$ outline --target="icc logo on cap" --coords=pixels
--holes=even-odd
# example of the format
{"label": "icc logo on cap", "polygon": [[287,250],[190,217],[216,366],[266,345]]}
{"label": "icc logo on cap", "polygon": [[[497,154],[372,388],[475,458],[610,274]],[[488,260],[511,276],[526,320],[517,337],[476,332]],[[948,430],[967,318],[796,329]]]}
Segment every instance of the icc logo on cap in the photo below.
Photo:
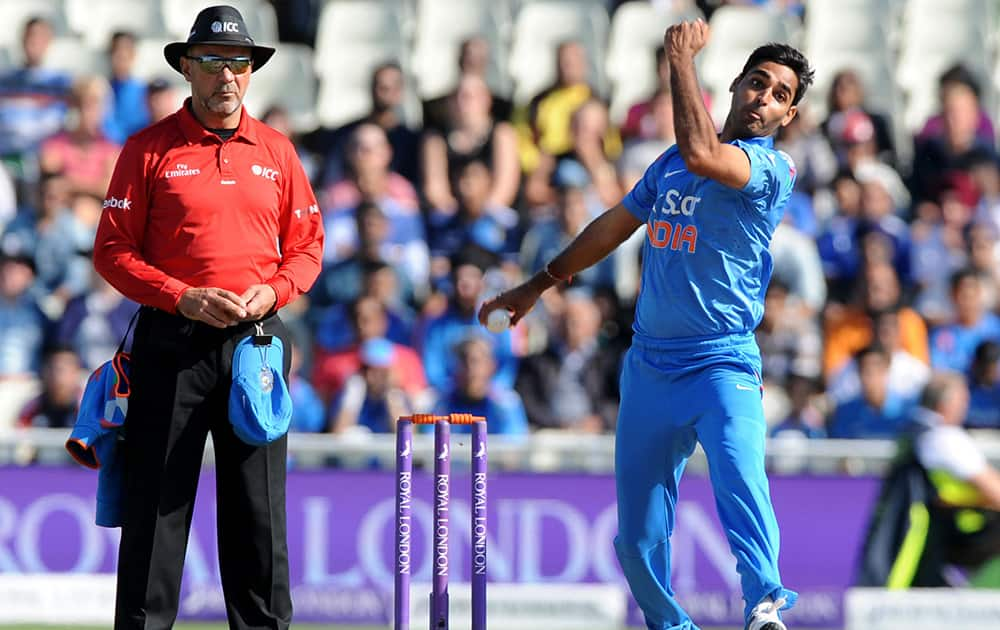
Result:
{"label": "icc logo on cap", "polygon": [[213,21],[211,25],[211,29],[213,33],[219,33],[223,32],[238,33],[239,31],[238,24],[235,22],[227,22],[223,23],[219,21]]}

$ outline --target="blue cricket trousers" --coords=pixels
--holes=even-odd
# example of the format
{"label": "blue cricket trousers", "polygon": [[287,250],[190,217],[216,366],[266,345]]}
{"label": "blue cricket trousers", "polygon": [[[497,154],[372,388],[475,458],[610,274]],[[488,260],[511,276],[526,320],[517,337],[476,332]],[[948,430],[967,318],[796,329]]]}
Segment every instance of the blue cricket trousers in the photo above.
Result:
{"label": "blue cricket trousers", "polygon": [[798,595],[783,588],[778,572],[779,531],[771,503],[764,466],[765,422],[762,410],[759,350],[752,334],[700,340],[650,340],[637,336],[626,356],[621,381],[621,401],[616,440],[616,477],[619,529],[614,545],[622,570],[651,630],[696,630],[696,626],[676,600],[670,584],[671,565],[670,538],[674,527],[679,483],[686,463],[698,441],[706,452],[718,513],[736,561],[745,603],[745,616],[766,597],[786,597],[789,607]]}

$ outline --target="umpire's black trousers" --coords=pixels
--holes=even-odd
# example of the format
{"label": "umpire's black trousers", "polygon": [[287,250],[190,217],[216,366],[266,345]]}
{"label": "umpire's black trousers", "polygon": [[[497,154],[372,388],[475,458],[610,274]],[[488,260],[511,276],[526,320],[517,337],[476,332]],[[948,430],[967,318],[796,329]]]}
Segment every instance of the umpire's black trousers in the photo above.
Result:
{"label": "umpire's black trousers", "polygon": [[[172,628],[177,614],[183,564],[207,433],[211,430],[215,453],[219,563],[229,624],[232,629],[289,629],[292,609],[289,585],[285,501],[287,440],[282,438],[265,447],[251,447],[236,436],[228,420],[228,399],[231,383],[231,361],[236,342],[254,332],[253,324],[242,324],[222,330],[144,306],[137,321],[132,348],[132,386],[123,447],[125,470],[124,515],[118,565],[115,630],[159,630]],[[276,315],[263,320],[265,332],[281,337],[284,347],[284,370],[287,381],[292,343],[287,330]]]}

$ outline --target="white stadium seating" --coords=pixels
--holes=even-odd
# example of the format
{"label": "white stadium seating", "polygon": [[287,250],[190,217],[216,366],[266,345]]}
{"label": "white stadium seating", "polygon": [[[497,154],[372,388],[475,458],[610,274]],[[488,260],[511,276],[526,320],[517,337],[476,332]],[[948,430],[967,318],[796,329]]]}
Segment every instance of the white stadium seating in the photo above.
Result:
{"label": "white stadium seating", "polygon": [[510,55],[510,69],[515,88],[514,99],[518,102],[526,102],[554,81],[556,75],[555,52],[560,43],[571,40],[579,41],[587,50],[592,82],[600,91],[604,89],[604,74],[603,61],[609,22],[608,14],[601,4],[584,0],[573,2],[561,0],[536,0],[522,5],[515,18],[513,40]]}

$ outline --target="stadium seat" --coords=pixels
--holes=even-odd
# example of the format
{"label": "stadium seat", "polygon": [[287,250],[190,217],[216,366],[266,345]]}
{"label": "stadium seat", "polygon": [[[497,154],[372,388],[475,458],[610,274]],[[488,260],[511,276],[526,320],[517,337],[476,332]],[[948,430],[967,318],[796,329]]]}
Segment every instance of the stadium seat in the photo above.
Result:
{"label": "stadium seat", "polygon": [[720,127],[729,109],[728,89],[733,80],[737,76],[750,53],[758,46],[773,41],[797,44],[791,40],[789,26],[782,17],[758,8],[730,5],[725,5],[716,10],[710,20],[711,36],[699,64],[704,87],[712,93],[712,117]]}
{"label": "stadium seat", "polygon": [[21,57],[21,42],[24,23],[33,17],[39,16],[46,17],[50,20],[57,35],[66,34],[65,16],[62,9],[63,0],[1,0],[0,5],[0,47],[8,50],[12,63]]}
{"label": "stadium seat", "polygon": [[22,380],[12,379],[0,381],[0,432],[6,432],[13,428],[22,409],[41,392],[41,380],[36,378]]}
{"label": "stadium seat", "polygon": [[591,81],[600,93],[605,90],[603,61],[609,22],[607,11],[601,3],[586,1],[575,2],[562,0],[535,0],[522,6],[515,17],[513,41],[510,57],[510,71],[515,85],[514,100],[519,103],[527,102],[554,81],[556,75],[555,60],[555,50],[562,41],[577,40],[586,48],[591,71]]}
{"label": "stadium seat", "polygon": [[416,12],[415,41],[412,56],[412,69],[417,80],[420,96],[425,99],[438,97],[452,90],[458,78],[457,58],[462,41],[473,36],[482,36],[491,43],[491,65],[488,81],[494,91],[505,94],[510,90],[505,74],[506,51],[503,42],[504,21],[509,18],[503,15],[503,9],[488,0],[465,0],[460,3],[443,3],[437,0],[418,0]]}
{"label": "stadium seat", "polygon": [[227,4],[238,9],[245,20],[248,30],[257,43],[268,45],[278,42],[277,18],[273,6],[265,0],[202,0],[161,0],[161,10],[167,33],[178,41],[186,40],[192,24],[199,11],[207,7],[222,4]]}
{"label": "stadium seat", "polygon": [[669,25],[684,19],[691,19],[700,15],[663,11],[646,0],[626,2],[617,9],[611,19],[606,68],[609,83],[613,86],[610,110],[612,121],[620,122],[627,112],[627,108],[639,100],[648,96],[656,89],[655,51],[663,42],[664,33]]}
{"label": "stadium seat", "polygon": [[65,9],[67,23],[70,31],[82,37],[83,41],[90,47],[103,50],[108,46],[111,35],[116,31],[130,31],[139,36],[165,36],[165,31],[158,0],[66,0]]}
{"label": "stadium seat", "polygon": [[[323,5],[318,23],[315,50],[315,70],[320,77],[326,77],[348,69],[352,74],[357,68],[351,68],[353,55],[359,52],[365,56],[356,61],[368,69],[380,62],[389,60],[404,61],[401,25],[391,5],[377,0],[338,0]],[[369,76],[364,80],[366,93]]]}
{"label": "stadium seat", "polygon": [[324,72],[317,72],[320,82],[316,108],[316,112],[320,124],[327,127],[336,127],[361,116],[368,112],[371,106],[370,86],[372,72],[378,64],[396,59],[394,55],[381,46],[367,46],[363,44],[354,44],[339,48],[324,61]]}
{"label": "stadium seat", "polygon": [[992,91],[988,77],[992,64],[987,51],[992,33],[987,16],[989,12],[988,3],[983,0],[945,0],[930,2],[923,0],[912,0],[905,9],[901,31],[901,50],[896,72],[897,83],[906,94],[905,125],[911,131],[917,130],[936,107],[938,77],[945,69],[960,61],[980,77],[987,102],[992,101]]}
{"label": "stadium seat", "polygon": [[107,57],[105,53],[86,46],[81,38],[70,36],[54,38],[47,52],[43,65],[46,67],[65,71],[76,77],[95,75],[108,76],[108,66]]}
{"label": "stadium seat", "polygon": [[810,53],[818,51],[869,51],[875,54],[884,54],[889,48],[887,32],[884,24],[876,21],[868,11],[845,11],[832,20],[832,17],[807,15],[805,26],[804,49]]}
{"label": "stadium seat", "polygon": [[298,44],[284,43],[263,69],[253,74],[250,87],[245,98],[245,105],[252,116],[259,117],[272,105],[281,105],[287,110],[293,127],[296,131],[308,131],[314,129],[316,125],[315,105],[316,101],[316,80],[313,68],[313,53],[309,46]]}
{"label": "stadium seat", "polygon": [[827,116],[828,95],[833,79],[838,72],[849,69],[857,72],[864,86],[867,104],[874,110],[888,114],[895,118],[900,111],[900,96],[895,85],[890,58],[887,52],[881,56],[862,51],[817,51],[808,55],[811,64],[816,71],[813,85],[807,95],[810,105],[810,111],[821,120]]}

